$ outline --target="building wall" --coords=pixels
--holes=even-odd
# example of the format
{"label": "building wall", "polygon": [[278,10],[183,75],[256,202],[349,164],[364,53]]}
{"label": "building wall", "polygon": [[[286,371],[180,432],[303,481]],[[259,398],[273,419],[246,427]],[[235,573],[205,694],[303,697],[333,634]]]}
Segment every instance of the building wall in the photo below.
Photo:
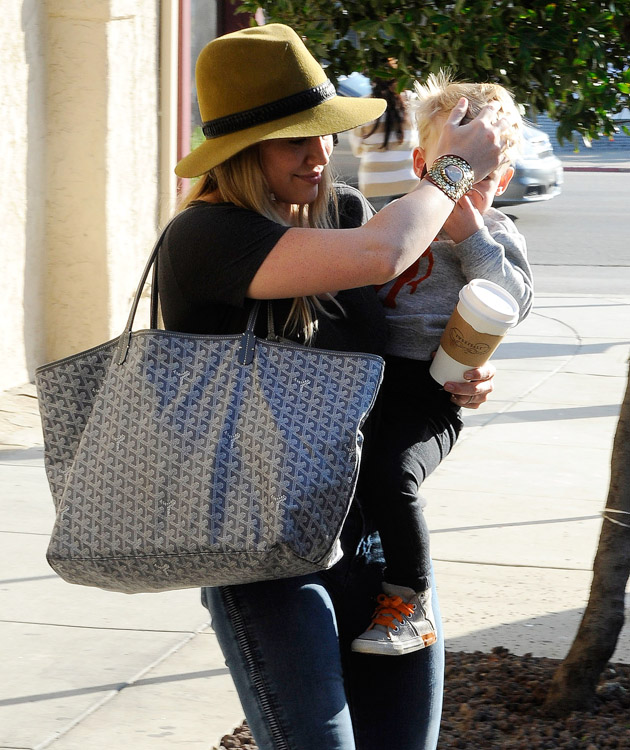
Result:
{"label": "building wall", "polygon": [[0,204],[0,321],[0,344],[3,355],[0,367],[0,388],[26,382],[35,363],[42,358],[44,349],[43,318],[44,213],[45,199],[44,180],[45,128],[45,67],[43,49],[43,13],[37,0],[6,3],[0,16],[0,61],[2,65],[0,80],[0,116],[3,126],[0,130],[0,183],[3,189]]}
{"label": "building wall", "polygon": [[9,126],[0,130],[0,166],[5,198],[0,204],[2,268],[0,279],[0,310],[5,357],[0,379],[0,389],[30,381],[38,364],[82,350],[121,333],[133,292],[156,232],[159,187],[158,150],[158,112],[159,2],[155,0],[24,0],[7,4],[0,16],[0,57],[4,73],[0,81],[0,116]]}

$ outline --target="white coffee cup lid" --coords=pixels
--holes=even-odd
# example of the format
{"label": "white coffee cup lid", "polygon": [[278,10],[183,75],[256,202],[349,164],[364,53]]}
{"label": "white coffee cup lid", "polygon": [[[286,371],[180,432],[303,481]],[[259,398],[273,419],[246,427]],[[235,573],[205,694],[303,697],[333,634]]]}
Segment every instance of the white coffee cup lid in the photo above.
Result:
{"label": "white coffee cup lid", "polygon": [[496,283],[483,279],[473,279],[461,290],[459,295],[461,302],[478,315],[490,321],[504,324],[509,327],[517,323],[519,315],[519,308],[518,304],[512,295]]}

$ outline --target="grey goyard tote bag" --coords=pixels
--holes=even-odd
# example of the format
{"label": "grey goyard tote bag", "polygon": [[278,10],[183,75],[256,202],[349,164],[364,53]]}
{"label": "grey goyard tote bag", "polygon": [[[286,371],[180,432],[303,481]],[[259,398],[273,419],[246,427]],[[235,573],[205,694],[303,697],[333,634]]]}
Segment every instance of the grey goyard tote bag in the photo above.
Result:
{"label": "grey goyard tote bag", "polygon": [[44,434],[46,471],[57,513],[46,557],[54,570],[68,582],[128,593],[147,592],[199,586],[229,585],[300,575],[330,567],[341,557],[339,537],[356,486],[362,443],[361,427],[373,405],[383,375],[383,360],[375,355],[322,350],[253,335],[259,303],[255,305],[243,335],[193,335],[156,329],[156,293],[150,330],[131,331],[140,296],[164,236],[163,231],[145,267],[124,332],[119,338],[37,369],[36,381]]}

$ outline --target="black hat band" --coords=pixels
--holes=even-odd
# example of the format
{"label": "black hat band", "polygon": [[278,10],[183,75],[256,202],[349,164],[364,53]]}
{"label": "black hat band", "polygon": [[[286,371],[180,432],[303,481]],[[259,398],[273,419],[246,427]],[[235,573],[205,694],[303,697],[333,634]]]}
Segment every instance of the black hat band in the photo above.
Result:
{"label": "black hat band", "polygon": [[203,132],[206,139],[210,139],[240,131],[261,124],[277,120],[307,110],[336,96],[336,91],[330,80],[317,86],[266,104],[209,121],[203,123]]}

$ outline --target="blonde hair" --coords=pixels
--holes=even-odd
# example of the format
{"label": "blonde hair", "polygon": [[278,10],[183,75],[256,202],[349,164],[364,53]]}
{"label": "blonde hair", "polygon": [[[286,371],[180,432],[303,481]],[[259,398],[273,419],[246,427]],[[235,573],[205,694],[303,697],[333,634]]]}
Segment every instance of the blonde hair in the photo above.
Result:
{"label": "blonde hair", "polygon": [[420,146],[425,147],[432,134],[436,134],[436,126],[441,125],[440,119],[449,115],[462,96],[466,97],[469,103],[467,114],[462,122],[465,123],[476,117],[484,106],[493,101],[498,101],[501,105],[500,115],[510,121],[513,132],[506,153],[511,163],[516,159],[522,148],[523,124],[520,112],[511,93],[501,85],[490,83],[454,82],[450,70],[441,70],[436,74],[430,74],[425,83],[415,82],[416,98],[413,105],[417,126]]}
{"label": "blonde hair", "polygon": [[[218,191],[221,200],[255,212],[283,225],[326,229],[336,227],[338,223],[337,197],[333,187],[333,180],[329,164],[324,167],[317,197],[311,204],[294,204],[291,208],[291,216],[288,223],[279,213],[261,167],[258,144],[254,144],[214,168],[201,177],[179,203],[178,210],[182,211],[193,202]],[[306,344],[311,343],[317,330],[317,312],[332,316],[323,306],[320,298],[315,296],[295,297],[283,331],[289,334],[301,333]],[[329,299],[342,311],[340,304],[330,295],[324,295],[323,299]]]}

